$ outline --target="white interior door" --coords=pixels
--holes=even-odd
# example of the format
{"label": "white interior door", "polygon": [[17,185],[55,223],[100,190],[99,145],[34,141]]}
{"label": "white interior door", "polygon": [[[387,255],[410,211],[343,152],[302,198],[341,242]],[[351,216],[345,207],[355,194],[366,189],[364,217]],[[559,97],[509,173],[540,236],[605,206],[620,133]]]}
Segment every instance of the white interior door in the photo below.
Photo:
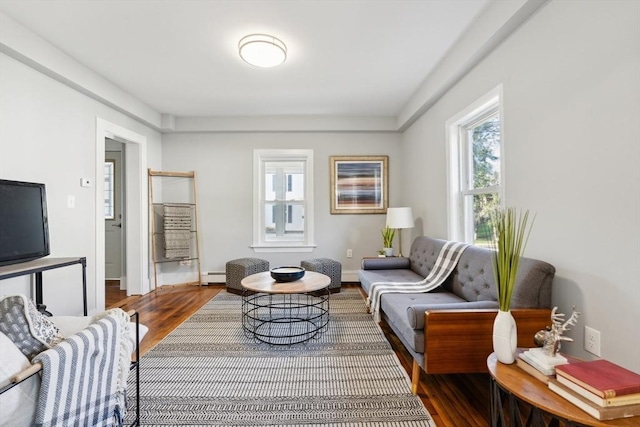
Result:
{"label": "white interior door", "polygon": [[[123,213],[125,211],[123,205],[125,198],[123,197],[124,185],[124,168],[122,151],[105,151],[105,278],[109,280],[121,280],[121,289],[126,289],[126,285],[122,279],[123,263],[125,252],[123,233],[125,219]],[[114,141],[108,141],[110,147]],[[117,142],[121,149],[122,144]]]}

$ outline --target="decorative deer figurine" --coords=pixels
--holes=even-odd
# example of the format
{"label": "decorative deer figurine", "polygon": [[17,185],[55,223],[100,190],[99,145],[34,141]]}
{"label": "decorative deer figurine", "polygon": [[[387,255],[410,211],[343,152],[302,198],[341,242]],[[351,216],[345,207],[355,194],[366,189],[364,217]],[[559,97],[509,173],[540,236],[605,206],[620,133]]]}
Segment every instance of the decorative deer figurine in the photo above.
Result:
{"label": "decorative deer figurine", "polygon": [[551,314],[552,326],[546,330],[541,331],[536,335],[540,334],[541,341],[543,342],[543,350],[545,354],[551,357],[555,357],[560,348],[562,340],[563,341],[573,342],[573,338],[561,335],[570,329],[570,327],[575,326],[580,313],[576,311],[574,305],[571,316],[565,322],[565,314],[557,312],[558,307],[554,307]]}

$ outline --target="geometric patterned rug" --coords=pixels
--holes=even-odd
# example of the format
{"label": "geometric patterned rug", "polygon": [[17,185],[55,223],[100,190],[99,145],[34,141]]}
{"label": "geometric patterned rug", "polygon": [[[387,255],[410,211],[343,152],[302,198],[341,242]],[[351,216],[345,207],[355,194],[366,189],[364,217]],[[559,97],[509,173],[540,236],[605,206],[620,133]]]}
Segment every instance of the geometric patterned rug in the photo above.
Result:
{"label": "geometric patterned rug", "polygon": [[[348,288],[330,296],[330,322],[324,333],[306,343],[289,346],[274,346],[257,342],[243,333],[241,322],[241,296],[222,291],[141,358],[140,367],[141,426],[176,426],[259,426],[422,427],[435,425],[420,399],[411,394],[409,379],[380,328],[366,311],[365,303],[358,290]],[[132,421],[136,390],[131,373],[128,388],[129,409],[127,425]]]}

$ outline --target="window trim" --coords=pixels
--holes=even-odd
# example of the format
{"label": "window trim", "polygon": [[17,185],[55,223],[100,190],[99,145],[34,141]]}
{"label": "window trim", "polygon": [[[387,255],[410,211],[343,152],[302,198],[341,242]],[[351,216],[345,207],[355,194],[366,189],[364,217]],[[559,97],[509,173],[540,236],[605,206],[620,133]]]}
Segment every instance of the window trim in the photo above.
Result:
{"label": "window trim", "polygon": [[[498,193],[501,206],[504,206],[505,200],[504,196],[506,187],[505,170],[505,154],[504,145],[505,137],[503,95],[502,83],[450,119],[445,124],[446,142],[448,147],[447,152],[447,205],[448,239],[456,241],[466,241],[464,201],[464,196],[482,193],[486,193],[490,189]],[[472,189],[463,191],[462,180],[467,177],[468,172],[463,172],[463,168],[469,165],[463,159],[462,155],[467,155],[467,149],[462,145],[465,141],[461,134],[462,130],[496,112],[499,114],[500,126],[500,187],[487,187],[480,190]]]}
{"label": "window trim", "polygon": [[[316,247],[314,237],[314,229],[313,162],[313,150],[309,149],[254,149],[254,154],[253,214],[253,241],[251,248],[256,252],[310,252]],[[303,161],[305,165],[304,188],[304,221],[305,239],[301,241],[265,241],[264,231],[264,213],[262,207],[263,192],[265,187],[264,182],[265,173],[264,166],[267,161]]]}

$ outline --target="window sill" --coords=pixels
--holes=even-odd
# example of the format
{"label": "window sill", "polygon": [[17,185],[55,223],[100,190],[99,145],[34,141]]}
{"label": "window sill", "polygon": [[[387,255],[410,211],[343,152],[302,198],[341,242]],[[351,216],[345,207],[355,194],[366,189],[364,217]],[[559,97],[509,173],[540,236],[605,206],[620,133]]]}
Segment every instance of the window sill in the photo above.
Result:
{"label": "window sill", "polygon": [[276,253],[286,253],[284,252],[293,253],[297,252],[299,253],[312,252],[316,247],[316,245],[294,244],[281,244],[268,244],[252,245],[250,246],[255,252],[260,253],[265,253],[269,252]]}

